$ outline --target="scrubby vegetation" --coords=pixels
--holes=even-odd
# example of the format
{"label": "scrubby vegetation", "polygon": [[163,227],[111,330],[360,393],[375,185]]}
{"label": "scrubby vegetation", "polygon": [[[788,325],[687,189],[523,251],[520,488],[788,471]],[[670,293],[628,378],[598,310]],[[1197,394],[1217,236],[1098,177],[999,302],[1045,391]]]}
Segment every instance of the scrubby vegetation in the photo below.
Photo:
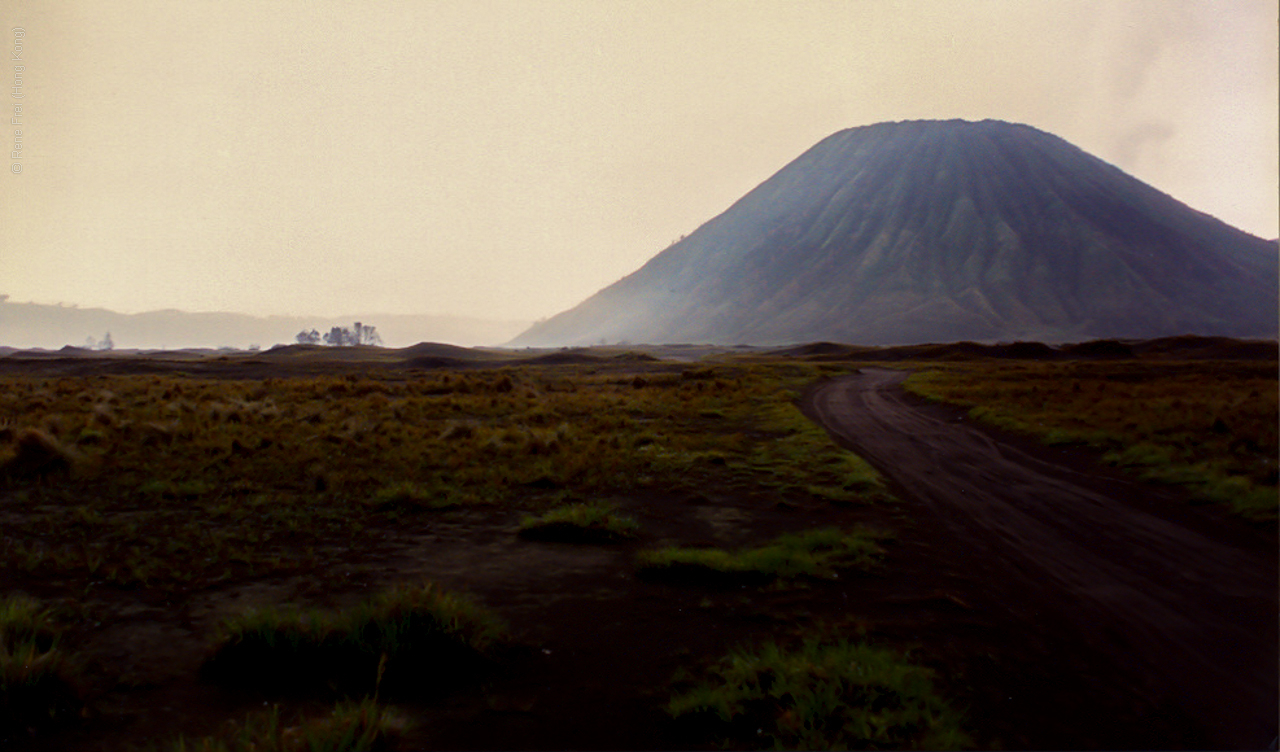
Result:
{"label": "scrubby vegetation", "polygon": [[1278,504],[1277,471],[1280,443],[1277,439],[1278,398],[1275,361],[1246,362],[1198,361],[1184,362],[1127,362],[962,364],[916,373],[906,382],[909,389],[922,396],[967,407],[972,417],[1004,428],[1036,434],[1049,444],[1082,444],[1104,451],[1108,462],[1134,469],[1145,479],[1187,485],[1205,500],[1221,503],[1241,515],[1256,520],[1275,520]]}
{"label": "scrubby vegetation", "polygon": [[813,370],[733,367],[633,378],[560,369],[425,373],[407,378],[319,377],[244,382],[149,376],[4,380],[0,398],[0,472],[28,514],[0,530],[0,561],[32,574],[67,574],[119,585],[187,590],[218,581],[303,570],[406,516],[485,506],[539,506],[539,498],[567,491],[599,499],[645,487],[755,486],[763,484],[838,501],[872,500],[881,494],[870,471],[833,446],[788,403]]}
{"label": "scrubby vegetation", "polygon": [[960,716],[934,690],[931,670],[913,664],[894,651],[842,640],[829,644],[811,638],[790,649],[771,642],[755,650],[735,650],[707,670],[697,682],[681,676],[679,683],[684,686],[668,703],[670,714],[727,748],[768,749],[963,749],[973,744],[960,726]]}
{"label": "scrubby vegetation", "polygon": [[721,549],[673,547],[641,552],[636,559],[639,572],[648,577],[666,579],[691,579],[702,582],[717,581],[728,583],[745,582],[761,582],[802,577],[817,578],[839,578],[838,569],[849,568],[870,569],[883,551],[876,541],[888,537],[883,533],[877,533],[861,528],[849,531],[830,528],[784,535],[764,546],[732,552]]}

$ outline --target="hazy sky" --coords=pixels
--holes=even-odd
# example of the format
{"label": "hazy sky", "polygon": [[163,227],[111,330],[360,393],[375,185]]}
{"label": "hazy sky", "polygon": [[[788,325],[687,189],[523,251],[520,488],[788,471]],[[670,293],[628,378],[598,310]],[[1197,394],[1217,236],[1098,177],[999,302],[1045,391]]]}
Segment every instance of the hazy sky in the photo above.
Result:
{"label": "hazy sky", "polygon": [[1005,119],[1053,132],[1199,209],[1268,239],[1278,231],[1277,6],[1274,0],[1205,2],[912,0],[900,2],[523,0],[519,2],[154,0],[2,0],[5,121],[21,103],[20,125],[8,125],[0,187],[0,292],[15,301],[62,302],[134,312],[160,308],[325,315],[355,312],[441,313],[527,319],[554,315],[635,269],[683,233],[690,233],[830,132],[883,121],[924,118]]}

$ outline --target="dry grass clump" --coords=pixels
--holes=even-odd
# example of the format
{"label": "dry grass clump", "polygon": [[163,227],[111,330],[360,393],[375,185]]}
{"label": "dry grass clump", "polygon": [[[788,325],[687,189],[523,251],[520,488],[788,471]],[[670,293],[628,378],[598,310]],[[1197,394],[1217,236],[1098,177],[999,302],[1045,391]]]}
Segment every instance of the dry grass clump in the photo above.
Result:
{"label": "dry grass clump", "polygon": [[10,597],[0,602],[0,739],[9,733],[64,723],[76,719],[83,704],[72,660],[58,646],[58,634],[49,612],[33,600],[23,597]]}
{"label": "dry grass clump", "polygon": [[502,642],[505,629],[497,618],[470,600],[429,583],[418,586],[400,586],[342,612],[301,611],[290,609],[260,609],[226,621],[219,646],[204,668],[207,675],[224,683],[309,692],[321,687],[342,694],[361,694],[381,689],[406,694],[439,694],[471,679],[491,662],[494,649]]}
{"label": "dry grass clump", "polygon": [[70,472],[79,461],[79,455],[75,450],[63,444],[47,431],[33,428],[29,428],[17,433],[14,444],[7,457],[0,461],[0,477],[7,477],[21,480],[39,478]]}
{"label": "dry grass clump", "polygon": [[249,716],[242,722],[230,722],[221,734],[188,741],[181,738],[171,745],[172,752],[378,752],[395,749],[395,740],[407,729],[407,723],[392,710],[372,699],[366,699],[357,703],[350,702],[339,704],[327,716],[302,718],[290,726],[283,721],[278,706]]}

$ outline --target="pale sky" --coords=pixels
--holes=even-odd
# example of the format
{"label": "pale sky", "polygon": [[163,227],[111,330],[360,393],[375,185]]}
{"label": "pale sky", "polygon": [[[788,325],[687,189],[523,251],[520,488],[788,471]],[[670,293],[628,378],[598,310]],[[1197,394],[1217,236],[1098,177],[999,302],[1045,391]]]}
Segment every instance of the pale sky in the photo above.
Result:
{"label": "pale sky", "polygon": [[447,314],[529,320],[556,314],[633,271],[675,239],[710,219],[825,136],[845,128],[885,121],[926,118],[1003,119],[1050,131],[1204,212],[1267,239],[1279,235],[1277,3],[1272,0],[1177,1],[959,0],[852,1],[562,0],[489,1],[1,0],[5,155],[0,183],[0,292],[15,302],[67,303],[133,312],[165,308],[262,314],[333,315],[354,311]]}

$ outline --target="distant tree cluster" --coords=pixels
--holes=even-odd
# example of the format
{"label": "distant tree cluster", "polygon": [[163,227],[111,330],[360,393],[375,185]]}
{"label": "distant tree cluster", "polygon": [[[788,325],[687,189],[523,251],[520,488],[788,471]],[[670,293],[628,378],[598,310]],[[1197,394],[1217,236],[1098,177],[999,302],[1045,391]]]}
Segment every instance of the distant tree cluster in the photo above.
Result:
{"label": "distant tree cluster", "polygon": [[104,336],[102,340],[96,340],[91,336],[86,338],[84,349],[109,351],[114,349],[114,343],[109,331]]}
{"label": "distant tree cluster", "polygon": [[354,327],[350,329],[343,327],[332,327],[328,333],[322,334],[315,329],[300,331],[295,339],[300,344],[323,344],[331,346],[382,345],[382,340],[374,326],[364,325],[360,322],[355,322]]}

